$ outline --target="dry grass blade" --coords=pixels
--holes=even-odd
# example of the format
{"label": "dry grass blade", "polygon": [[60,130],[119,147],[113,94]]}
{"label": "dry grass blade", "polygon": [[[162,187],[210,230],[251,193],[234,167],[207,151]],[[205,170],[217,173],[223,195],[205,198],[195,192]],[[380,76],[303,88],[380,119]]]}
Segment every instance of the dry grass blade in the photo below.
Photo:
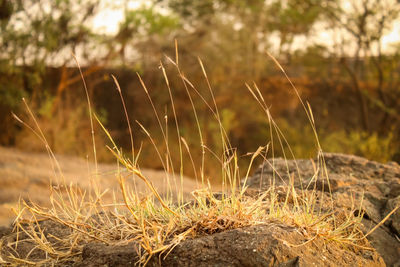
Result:
{"label": "dry grass blade", "polygon": [[[133,133],[132,131],[128,113],[126,107],[124,99],[122,95],[122,91],[118,82],[114,75],[111,75],[119,93],[121,101],[123,106],[124,112],[128,127],[130,137],[131,147],[131,151],[132,155],[135,155],[135,152],[133,138]],[[133,158],[133,163],[137,162],[136,161],[134,157]]]}
{"label": "dry grass blade", "polygon": [[[133,141],[133,135],[127,110],[120,86],[116,78],[112,76],[121,100],[130,135],[132,160],[125,156],[115,142],[109,132],[92,110],[91,103],[84,79],[78,63],[85,89],[90,115],[94,158],[97,159],[94,138],[93,115],[111,143],[109,150],[118,162],[117,176],[121,195],[120,204],[114,195],[114,203],[103,203],[102,197],[105,193],[97,190],[94,196],[65,183],[58,188],[51,188],[51,208],[46,209],[32,203],[21,201],[20,206],[15,210],[16,216],[15,224],[19,234],[25,236],[23,241],[18,234],[13,249],[14,253],[23,242],[28,241],[36,244],[25,258],[11,254],[7,259],[0,257],[0,264],[7,262],[24,265],[35,264],[58,265],[74,259],[80,252],[83,245],[94,240],[107,244],[127,244],[134,242],[138,244],[138,264],[146,265],[153,255],[166,257],[179,244],[187,239],[216,233],[242,227],[277,222],[295,227],[306,236],[306,241],[298,245],[287,244],[291,246],[303,246],[317,239],[321,239],[368,249],[357,241],[363,240],[386,221],[399,207],[390,212],[384,219],[364,236],[359,233],[360,217],[355,217],[353,208],[341,223],[336,223],[334,209],[317,211],[317,200],[323,203],[323,193],[321,197],[313,190],[308,190],[323,173],[330,188],[327,171],[316,132],[314,119],[310,105],[303,103],[297,90],[277,60],[269,55],[285,75],[302,103],[314,132],[318,150],[318,164],[313,164],[315,173],[304,190],[299,169],[296,162],[297,172],[290,172],[284,152],[287,173],[280,174],[275,166],[274,151],[289,146],[289,151],[294,158],[293,153],[282,131],[273,119],[261,91],[256,84],[245,86],[263,111],[269,126],[270,140],[266,146],[261,146],[253,153],[241,184],[237,151],[231,144],[222,123],[214,93],[211,87],[204,65],[199,58],[199,63],[212,100],[211,105],[181,71],[179,66],[178,45],[175,40],[175,61],[167,57],[176,70],[191,104],[202,150],[200,171],[202,188],[192,192],[193,201],[183,203],[183,192],[177,204],[160,194],[150,179],[140,169]],[[173,158],[168,138],[168,118],[166,113],[165,128],[160,118],[159,113],[142,78],[137,74],[140,83],[149,101],[160,129],[166,152],[165,157],[150,133],[140,122],[136,121],[151,142],[162,164],[167,180],[171,169],[174,176]],[[248,180],[252,166],[258,156],[265,159],[264,164],[272,170],[272,179],[269,188],[255,197],[251,197],[246,194]],[[193,93],[197,94],[218,126],[221,151],[213,151],[204,138],[195,103],[192,98]],[[168,79],[167,72],[161,62],[160,66],[168,91],[175,125],[180,165],[181,186],[183,186],[183,145],[187,152],[195,175],[196,165],[191,153],[190,142],[182,136],[178,120],[179,114],[174,105],[173,82]],[[206,155],[211,160],[215,157],[220,166],[223,191],[217,194],[211,190],[210,181],[205,179]],[[130,175],[143,181],[150,194],[144,197],[132,191],[125,179]],[[69,230],[68,235],[63,236],[47,235],[45,228],[41,225],[46,219],[56,223]],[[32,130],[49,149],[49,154],[54,157],[32,112],[27,105],[28,111],[34,120],[36,127],[31,127],[14,114],[15,119]],[[46,254],[46,259],[33,261],[31,256],[36,249]],[[120,171],[120,164],[129,172],[124,177]],[[276,177],[282,180],[279,187],[275,184]],[[300,181],[301,188],[295,187],[295,179]],[[267,160],[267,155],[271,151],[273,160]],[[274,142],[280,142],[275,147]],[[0,243],[0,250],[4,244]]]}
{"label": "dry grass blade", "polygon": [[72,54],[73,57],[78,67],[79,72],[84,86],[84,88],[86,95],[89,112],[89,116],[91,129],[91,133],[93,146],[93,151],[94,159],[96,174],[98,173],[97,159],[97,155],[95,137],[94,126],[93,122],[92,111],[91,103],[88,90],[85,79],[84,78],[79,62],[74,54]]}
{"label": "dry grass blade", "polygon": [[170,212],[176,216],[178,216],[178,214],[171,210],[161,197],[155,188],[152,182],[146,177],[145,177],[139,169],[123,157],[120,151],[115,152],[114,150],[110,149],[109,149],[113,154],[126,169],[131,172],[145,182],[146,185],[160,202],[163,207]]}
{"label": "dry grass blade", "polygon": [[385,216],[385,218],[383,219],[374,227],[364,236],[365,238],[371,234],[385,222],[389,219],[389,217],[397,211],[400,207],[400,206],[398,206],[395,208]]}

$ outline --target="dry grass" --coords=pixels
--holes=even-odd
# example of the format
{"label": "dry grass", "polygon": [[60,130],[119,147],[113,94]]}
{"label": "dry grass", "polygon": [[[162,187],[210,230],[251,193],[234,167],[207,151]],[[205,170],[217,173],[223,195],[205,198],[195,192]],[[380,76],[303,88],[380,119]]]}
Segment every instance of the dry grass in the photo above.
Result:
{"label": "dry grass", "polygon": [[[119,182],[123,202],[104,203],[102,197],[103,193],[94,185],[92,192],[83,192],[72,185],[67,185],[62,189],[52,189],[51,208],[44,208],[22,200],[20,207],[16,210],[15,229],[19,234],[19,238],[8,249],[15,252],[6,260],[13,263],[39,264],[33,255],[38,252],[44,255],[39,263],[62,263],[78,257],[83,245],[94,240],[109,244],[126,244],[134,241],[138,246],[139,264],[145,264],[155,254],[167,255],[179,243],[186,239],[251,225],[264,224],[275,221],[298,227],[311,243],[316,237],[338,242],[342,245],[363,247],[364,236],[359,228],[363,214],[353,216],[355,208],[339,218],[331,198],[326,200],[314,190],[295,189],[294,184],[295,179],[302,179],[301,175],[294,177],[283,187],[277,187],[274,182],[268,190],[254,197],[248,197],[246,183],[255,157],[266,158],[270,147],[280,146],[284,152],[284,146],[290,146],[272,117],[260,91],[256,85],[246,86],[265,114],[270,127],[271,139],[269,143],[251,154],[251,162],[242,184],[239,172],[239,158],[235,150],[231,145],[223,128],[213,92],[203,64],[198,60],[213,101],[209,104],[200,92],[184,75],[180,69],[178,51],[174,60],[167,57],[168,62],[174,65],[185,89],[192,107],[203,157],[199,167],[192,160],[192,167],[200,169],[201,187],[192,193],[193,201],[184,203],[182,193],[174,196],[161,197],[150,181],[139,169],[140,150],[133,147],[133,134],[130,130],[132,146],[132,158],[126,158],[105,128],[100,124],[112,143],[108,148],[118,161],[118,172],[116,176]],[[172,150],[169,146],[168,129],[163,124],[144,83],[139,76],[140,81],[148,97],[161,131],[167,150],[166,156],[160,153],[150,133],[139,123],[153,145],[165,169],[166,180],[175,175],[183,176],[182,158],[186,152],[191,159],[190,149],[180,131],[176,113],[173,102],[173,95],[164,66],[160,65],[170,96],[179,147],[173,150],[179,153],[181,165],[175,169],[172,163]],[[202,130],[192,98],[193,94],[197,95],[211,111],[220,128],[222,151],[212,151],[204,142]],[[330,188],[328,175],[310,107],[302,101],[293,83],[292,85],[308,117],[315,136],[319,159],[315,164],[315,173],[312,183],[325,178],[326,185]],[[222,181],[222,193],[215,195],[204,173],[206,167],[204,157],[215,157],[220,161]],[[50,220],[65,226],[70,229],[59,236],[55,236],[44,233],[40,221]],[[55,175],[62,175],[57,162],[38,124],[32,127],[14,117],[29,128],[43,141],[54,163]],[[126,183],[126,179],[140,179],[144,181],[151,193],[145,198],[139,198],[134,185],[131,189]],[[25,242],[33,244],[31,251],[25,255],[18,255],[17,250],[20,245]],[[114,78],[124,109],[129,129],[131,129],[128,115],[118,82]],[[180,193],[183,181],[182,177],[180,185],[168,183],[171,189],[175,186]],[[330,202],[329,208],[323,209],[317,205],[322,202]],[[287,75],[275,59],[271,57],[284,74]],[[90,107],[90,99],[87,98],[91,116],[95,117]],[[96,156],[96,145],[93,138],[93,152]],[[28,111],[36,123],[34,115],[27,105]],[[90,116],[93,136],[93,118]],[[298,247],[304,244],[289,244]],[[294,158],[293,154],[284,157]],[[279,174],[274,178],[279,179]]]}

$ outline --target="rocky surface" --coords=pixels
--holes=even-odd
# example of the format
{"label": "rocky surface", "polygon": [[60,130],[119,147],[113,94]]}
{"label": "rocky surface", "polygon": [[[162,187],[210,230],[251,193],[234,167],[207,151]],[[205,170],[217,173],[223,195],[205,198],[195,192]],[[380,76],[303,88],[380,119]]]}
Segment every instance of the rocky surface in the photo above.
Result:
{"label": "rocky surface", "polygon": [[[352,249],[340,249],[335,242],[327,242],[318,238],[309,243],[308,238],[297,228],[271,222],[272,223],[251,226],[187,240],[183,241],[168,254],[164,255],[155,255],[148,261],[147,266],[198,266],[202,267],[211,266],[280,266],[367,266],[385,266],[384,261],[376,251]],[[99,266],[134,266],[138,265],[140,249],[136,242],[120,245],[109,245],[99,242],[90,242],[83,246],[81,253],[76,257],[58,264],[56,266],[94,267]],[[16,250],[8,249],[7,245],[3,249],[0,258],[7,260],[10,254],[22,257],[29,255],[30,259],[40,260],[45,258],[45,253],[33,248],[37,245],[30,242],[22,242]],[[40,222],[41,229],[48,240],[55,236],[61,237],[69,234],[71,230],[60,224],[48,221]],[[3,237],[2,241],[6,244],[13,244],[18,238],[22,241],[25,237],[23,233],[18,236],[14,233]],[[51,242],[57,242],[56,238]]]}
{"label": "rocky surface", "polygon": [[[310,242],[310,237],[302,229],[275,222],[251,226],[185,240],[178,245],[168,254],[152,256],[147,266],[400,266],[399,210],[384,224],[370,235],[363,246],[373,245],[375,250],[339,246],[337,242],[327,242],[317,237]],[[329,187],[324,172],[323,164],[317,164],[323,159],[288,161],[282,159],[268,160],[246,181],[251,194],[257,194],[269,189],[273,183],[277,188],[292,181],[296,190],[316,192],[325,197],[325,201],[320,201],[321,209],[334,202],[336,211],[353,211],[355,205],[359,205],[364,213],[361,228],[364,233],[368,232],[399,204],[400,176],[400,168],[396,163],[382,164],[357,157],[339,154],[325,154],[324,158],[329,177]],[[118,245],[109,245],[99,242],[91,242],[82,245],[82,250],[77,252],[76,257],[69,262],[64,262],[63,265],[76,266],[134,266],[138,262],[141,249],[135,242]],[[40,222],[44,235],[49,237],[67,235],[71,230],[55,222]],[[7,261],[7,247],[17,239],[16,233],[8,234],[7,229],[3,229],[4,236],[1,240],[3,248],[0,258]],[[34,244],[27,244],[19,247],[18,251],[8,251],[22,255],[31,252]],[[360,198],[364,198],[360,205]],[[37,258],[44,257],[38,254]]]}
{"label": "rocky surface", "polygon": [[[274,184],[278,187],[290,183],[290,177],[301,177],[301,179],[295,178],[293,182],[296,189],[314,190],[325,193],[327,200],[331,199],[326,192],[331,192],[334,205],[336,210],[351,210],[360,206],[363,213],[362,229],[365,234],[379,223],[394,209],[400,205],[400,166],[394,162],[383,164],[355,156],[332,153],[325,153],[323,158],[311,160],[286,160],[279,158],[265,162],[246,183],[251,188],[263,192]],[[400,266],[400,208],[378,229],[367,238],[383,258],[388,266]],[[328,173],[329,180],[328,184],[323,166],[325,166]]]}
{"label": "rocky surface", "polygon": [[[376,252],[366,251],[354,251],[338,249],[335,243],[325,243],[321,240],[316,240],[308,245],[301,245],[308,240],[295,228],[276,223],[271,223],[267,225],[259,225],[236,229],[194,239],[187,240],[181,243],[167,256],[152,257],[147,266],[199,266],[203,267],[210,266],[282,266],[384,266],[384,262]],[[134,243],[122,246],[112,247],[99,243],[92,243],[84,247],[82,255],[82,262],[76,266],[126,266],[135,265],[133,260],[138,259],[137,248]]]}

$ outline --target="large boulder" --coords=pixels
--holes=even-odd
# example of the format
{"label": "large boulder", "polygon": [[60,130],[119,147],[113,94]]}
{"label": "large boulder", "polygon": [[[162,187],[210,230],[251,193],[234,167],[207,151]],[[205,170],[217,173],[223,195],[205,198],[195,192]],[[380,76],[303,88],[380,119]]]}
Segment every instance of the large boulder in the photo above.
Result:
{"label": "large boulder", "polygon": [[[148,260],[147,266],[266,266],[385,266],[385,263],[376,251],[353,248],[343,248],[335,242],[328,242],[318,237],[309,242],[310,238],[302,229],[272,221],[267,223],[240,228],[209,235],[204,235],[182,241],[172,251],[154,255]],[[47,262],[44,265],[43,260],[48,259],[48,254],[38,248],[38,244],[30,240],[25,232],[11,233],[7,230],[5,235],[0,241],[0,263],[17,263],[11,258],[15,257],[28,260],[46,266],[70,266],[81,267],[86,266],[90,267],[99,266],[134,266],[139,265],[141,250],[140,246],[134,241],[129,243],[108,245],[97,241],[91,241],[81,246],[79,250],[72,251],[72,256],[55,263]],[[73,232],[70,228],[57,222],[46,220],[30,226],[39,229],[43,236],[42,240],[55,244]],[[22,241],[16,247],[14,243],[18,240]],[[69,247],[64,247],[66,253]]]}
{"label": "large boulder", "polygon": [[[246,227],[183,241],[166,256],[160,255],[152,257],[147,266],[232,266],[314,266],[386,266],[380,256],[375,251],[362,250],[356,251],[341,249],[334,242],[326,243],[322,240],[318,239],[306,244],[307,239],[298,229],[278,223],[269,223],[269,224]],[[99,243],[90,243],[83,248],[82,261],[75,266],[133,266],[138,259],[137,246],[133,243],[121,246],[110,246]]]}
{"label": "large boulder", "polygon": [[[326,153],[316,159],[310,160],[287,160],[280,158],[270,159],[264,162],[255,172],[253,176],[248,178],[246,183],[252,191],[263,192],[272,186],[278,187],[284,185],[293,184],[297,190],[310,191],[314,190],[325,195],[326,202],[323,204],[333,203],[336,210],[353,210],[359,206],[363,214],[362,229],[365,235],[379,223],[393,210],[400,205],[400,166],[394,162],[384,164],[368,160],[357,156],[333,153]],[[400,208],[381,226],[367,237],[371,244],[380,254],[388,266],[400,266]]]}

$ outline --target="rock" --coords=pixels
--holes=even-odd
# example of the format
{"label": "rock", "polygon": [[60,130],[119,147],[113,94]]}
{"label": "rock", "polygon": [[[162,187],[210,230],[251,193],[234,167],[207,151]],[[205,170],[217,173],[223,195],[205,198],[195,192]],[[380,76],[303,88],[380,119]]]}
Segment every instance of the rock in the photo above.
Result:
{"label": "rock", "polygon": [[[3,243],[4,245],[2,248],[0,245],[0,258],[8,259],[10,255],[16,256],[24,259],[29,256],[30,258],[38,260],[46,258],[46,254],[43,250],[37,249],[38,244],[32,241],[28,235],[24,232],[20,230],[19,232],[12,232],[11,228],[8,229],[8,234],[4,235],[0,240],[0,244]],[[45,220],[35,224],[29,225],[31,227],[37,231],[43,233],[42,239],[44,239],[54,244],[59,243],[61,239],[72,233],[70,228],[60,223],[49,220]],[[14,246],[18,240],[19,242],[17,247]],[[26,228],[28,225],[24,224]]]}
{"label": "rock", "polygon": [[9,235],[12,231],[12,229],[8,227],[0,226],[0,239],[4,236]]}
{"label": "rock", "polygon": [[[321,194],[325,194],[325,200],[330,198],[328,192],[332,192],[331,196],[337,210],[352,210],[359,205],[364,213],[363,226],[364,235],[382,220],[394,209],[400,205],[400,165],[394,163],[384,164],[372,161],[356,156],[332,153],[325,153],[322,157],[312,160],[285,160],[281,158],[268,160],[258,168],[253,176],[248,178],[247,184],[251,190],[265,191],[273,184],[278,185],[291,184],[290,178],[295,177],[293,184],[297,191],[303,190],[308,191],[315,190]],[[400,258],[400,209],[389,218],[386,223],[368,237],[374,247],[382,256],[388,266],[394,266]],[[326,169],[329,175],[329,185],[323,170],[323,165],[317,162],[325,162]],[[327,203],[320,203],[321,207],[326,208]]]}
{"label": "rock", "polygon": [[[398,240],[394,237],[392,233],[388,232],[385,227],[378,227],[372,234],[368,236],[368,240],[369,240],[371,244],[382,257],[384,260],[387,266],[400,266],[400,259],[398,256],[400,253],[400,244]],[[363,225],[363,229],[364,235],[372,228],[376,226],[376,223],[372,222],[373,221],[366,219],[362,220]]]}
{"label": "rock", "polygon": [[101,266],[134,266],[138,262],[139,258],[138,248],[136,243],[131,243],[124,245],[109,245],[97,242],[92,242],[84,246],[82,252],[82,260],[74,265],[77,267],[82,267],[86,266],[90,267]]}
{"label": "rock", "polygon": [[[398,209],[388,220],[386,224],[386,225],[392,229],[397,236],[400,236],[400,209]],[[385,210],[384,215],[388,214],[397,207],[399,207],[400,205],[400,195],[395,198],[389,199],[387,202]]]}
{"label": "rock", "polygon": [[[301,229],[276,222],[270,222],[263,224],[255,225],[209,235],[200,236],[196,238],[184,240],[169,253],[153,255],[148,262],[148,266],[254,266],[385,266],[384,262],[377,252],[368,250],[348,249],[342,248],[335,242],[328,242],[318,237],[307,243],[312,237],[305,235]],[[71,266],[80,267],[87,266],[91,267],[98,266],[134,266],[139,264],[141,250],[137,243],[133,242],[126,244],[109,245],[93,241],[84,245],[80,253],[74,253],[81,256],[68,259],[56,264],[56,266]],[[8,260],[6,252],[23,257],[29,256],[29,260],[38,262],[48,257],[42,251],[33,248],[37,245],[30,242],[23,242],[11,251],[2,249],[0,258]],[[55,222],[45,221],[40,223],[43,227],[44,235],[49,236],[53,234],[57,236],[66,234],[70,231],[64,226]],[[2,241],[7,246],[15,242],[16,234],[12,234],[7,237],[3,237]],[[27,238],[21,232],[19,238]]]}
{"label": "rock", "polygon": [[[166,256],[162,255],[155,255],[149,261],[148,266],[257,266],[360,266],[384,266],[384,262],[376,252],[365,251],[354,252],[349,250],[339,249],[334,242],[324,244],[322,240],[316,240],[306,245],[302,245],[308,240],[296,228],[274,223],[266,225],[257,225],[223,232],[216,234],[183,241]],[[110,246],[99,243],[90,243],[83,248],[82,262],[74,266],[133,266],[138,259],[138,248],[134,243],[121,246]]]}

